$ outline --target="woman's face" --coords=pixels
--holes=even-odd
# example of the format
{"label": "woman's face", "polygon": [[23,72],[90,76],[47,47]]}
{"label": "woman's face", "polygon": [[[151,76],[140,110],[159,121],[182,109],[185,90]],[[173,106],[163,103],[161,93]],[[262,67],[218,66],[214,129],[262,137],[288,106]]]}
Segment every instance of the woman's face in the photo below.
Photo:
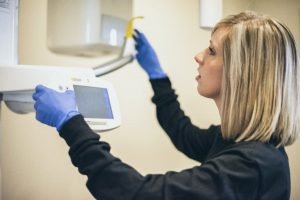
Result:
{"label": "woman's face", "polygon": [[218,102],[220,101],[220,95],[222,79],[223,65],[223,37],[226,33],[226,31],[220,28],[215,31],[211,37],[210,43],[209,47],[195,56],[195,61],[199,64],[198,69],[199,74],[196,78],[198,84],[197,89],[199,94],[205,97],[211,98]]}

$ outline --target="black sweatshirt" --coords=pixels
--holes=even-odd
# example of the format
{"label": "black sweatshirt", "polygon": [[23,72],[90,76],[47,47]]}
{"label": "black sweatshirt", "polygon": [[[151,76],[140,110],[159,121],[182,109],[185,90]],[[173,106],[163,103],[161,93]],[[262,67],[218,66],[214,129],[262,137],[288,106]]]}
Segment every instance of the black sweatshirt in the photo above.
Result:
{"label": "black sweatshirt", "polygon": [[92,131],[86,123],[81,115],[77,115],[65,123],[60,133],[70,147],[69,154],[74,165],[78,168],[80,173],[88,176],[87,187],[95,198],[106,200],[215,200],[219,199],[226,200],[236,199],[247,200],[289,200],[290,192],[290,179],[288,159],[284,149],[275,147],[272,143],[263,143],[254,141],[235,143],[231,141],[226,141],[222,138],[219,126],[212,125],[207,129],[201,129],[193,125],[188,117],[184,115],[177,100],[177,96],[172,88],[169,79],[150,80],[155,94],[152,100],[157,106],[157,118],[177,149],[189,157],[200,162],[198,166],[178,172],[171,171],[164,174],[151,174],[143,176],[133,168],[111,154],[109,144],[100,140],[100,136]]}

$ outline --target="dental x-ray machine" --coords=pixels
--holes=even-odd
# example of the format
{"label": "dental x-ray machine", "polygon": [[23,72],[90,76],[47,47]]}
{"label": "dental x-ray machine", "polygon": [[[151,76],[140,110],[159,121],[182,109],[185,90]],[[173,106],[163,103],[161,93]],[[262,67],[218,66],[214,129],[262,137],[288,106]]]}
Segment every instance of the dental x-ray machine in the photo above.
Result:
{"label": "dental x-ray machine", "polygon": [[[114,90],[111,84],[97,77],[111,72],[133,61],[134,59],[134,42],[132,38],[133,26],[133,20],[136,19],[131,17],[131,10],[132,4],[131,0],[76,0],[70,1],[48,0],[47,26],[48,36],[48,46],[50,50],[56,53],[86,56],[93,56],[103,53],[120,52],[117,58],[101,65],[91,68],[78,68],[51,66],[17,65],[17,57],[18,5],[18,0],[0,0],[0,39],[0,43],[5,45],[0,48],[0,53],[7,54],[0,58],[0,97],[5,103],[10,110],[19,114],[34,112],[32,95],[37,84],[41,84],[61,92],[68,90],[74,90],[76,98],[78,109],[83,115],[86,121],[94,131],[98,131],[109,130],[120,126],[121,122],[120,112],[116,95]],[[126,23],[127,29],[125,34]]]}

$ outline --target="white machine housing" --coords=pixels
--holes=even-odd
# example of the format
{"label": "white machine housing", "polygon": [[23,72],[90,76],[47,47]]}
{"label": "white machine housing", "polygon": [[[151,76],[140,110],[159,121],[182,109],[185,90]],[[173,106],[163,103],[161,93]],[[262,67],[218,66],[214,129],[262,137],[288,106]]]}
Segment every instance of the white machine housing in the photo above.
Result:
{"label": "white machine housing", "polygon": [[[110,83],[99,78],[96,78],[93,69],[49,66],[17,65],[0,65],[0,94],[2,94],[2,99],[11,110],[17,113],[23,114],[31,112],[34,112],[34,100],[32,99],[32,95],[36,86],[40,84],[60,92],[64,92],[67,90],[74,90],[79,112],[82,113],[86,121],[94,131],[100,131],[109,130],[120,126],[121,122],[121,117],[116,94],[113,87]],[[93,107],[93,109],[88,108]]]}
{"label": "white machine housing", "polygon": [[127,23],[132,17],[133,0],[48,0],[47,9],[47,43],[49,50],[55,53],[72,55],[87,56],[97,56],[109,53],[120,53],[124,39]]}

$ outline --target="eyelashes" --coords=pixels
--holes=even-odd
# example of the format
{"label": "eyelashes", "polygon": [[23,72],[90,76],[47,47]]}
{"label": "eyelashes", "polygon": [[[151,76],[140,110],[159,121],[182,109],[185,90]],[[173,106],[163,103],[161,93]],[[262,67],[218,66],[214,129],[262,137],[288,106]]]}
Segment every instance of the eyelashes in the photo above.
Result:
{"label": "eyelashes", "polygon": [[209,52],[209,55],[215,55],[215,51],[209,46],[208,48]]}

